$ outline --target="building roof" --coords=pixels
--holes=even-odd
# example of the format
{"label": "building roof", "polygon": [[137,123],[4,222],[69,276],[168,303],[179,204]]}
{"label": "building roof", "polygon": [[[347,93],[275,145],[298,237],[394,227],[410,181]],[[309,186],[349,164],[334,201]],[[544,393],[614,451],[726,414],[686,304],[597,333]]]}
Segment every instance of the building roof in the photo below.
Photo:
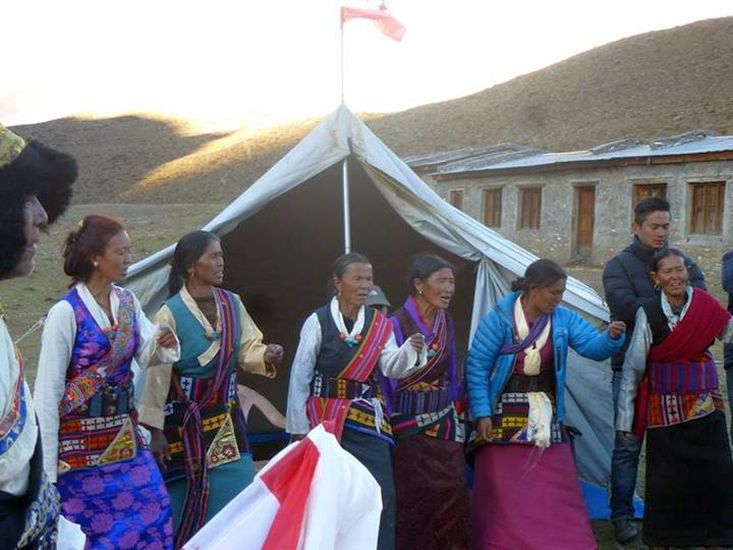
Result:
{"label": "building roof", "polygon": [[504,161],[514,158],[538,153],[544,151],[512,143],[503,143],[486,147],[478,148],[474,147],[428,154],[407,156],[403,160],[415,171],[429,171],[445,165],[456,163],[464,163],[468,165],[481,159],[485,162],[495,161],[494,162]]}
{"label": "building roof", "polygon": [[[470,155],[450,160],[449,153],[439,153],[446,161],[433,163],[433,176],[451,176],[479,172],[490,172],[502,170],[526,170],[555,167],[559,168],[572,163],[593,163],[615,161],[641,161],[664,157],[699,155],[714,153],[733,152],[733,136],[718,136],[708,130],[699,130],[682,134],[648,141],[636,139],[625,139],[599,145],[588,150],[568,152],[547,152],[515,145],[514,149]],[[409,156],[406,162],[412,166]]]}

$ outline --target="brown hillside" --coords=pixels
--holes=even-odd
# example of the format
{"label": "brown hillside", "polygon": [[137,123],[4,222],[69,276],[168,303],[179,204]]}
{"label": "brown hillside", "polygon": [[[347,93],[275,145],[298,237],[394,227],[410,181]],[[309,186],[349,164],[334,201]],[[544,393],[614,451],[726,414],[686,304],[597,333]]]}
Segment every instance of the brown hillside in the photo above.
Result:
{"label": "brown hillside", "polygon": [[648,33],[620,40],[580,54],[558,63],[467,97],[416,108],[376,120],[369,125],[400,155],[431,152],[510,141],[557,151],[584,148],[625,137],[650,138],[681,133],[692,129],[705,128],[733,135],[733,17],[701,21],[672,29]]}
{"label": "brown hillside", "polygon": [[[467,97],[412,109],[401,113],[368,117],[370,127],[398,154],[405,155],[511,141],[558,151],[582,148],[625,137],[650,138],[704,128],[733,135],[733,16],[631,37],[583,53],[556,64]],[[82,168],[76,203],[117,202],[218,202],[232,199],[267,170],[318,122],[314,120],[273,128],[261,134],[246,128],[233,133],[195,135],[185,122],[141,115],[98,120],[71,118],[17,128],[24,135],[36,137],[77,154]]]}

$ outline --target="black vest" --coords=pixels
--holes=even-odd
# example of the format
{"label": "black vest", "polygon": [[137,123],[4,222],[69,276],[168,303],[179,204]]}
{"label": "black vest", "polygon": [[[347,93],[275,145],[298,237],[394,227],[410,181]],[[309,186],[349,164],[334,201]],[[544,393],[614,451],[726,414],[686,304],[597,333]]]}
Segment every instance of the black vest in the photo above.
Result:
{"label": "black vest", "polygon": [[661,301],[661,297],[658,293],[656,299],[643,305],[642,307],[646,315],[651,330],[652,338],[652,346],[658,345],[671,333],[668,320],[662,308]]}
{"label": "black vest", "polygon": [[[315,367],[316,371],[327,377],[334,378],[338,375],[358,351],[360,346],[354,346],[353,348],[340,338],[340,333],[331,315],[330,303],[316,310],[316,312],[321,328],[321,344]],[[361,335],[364,339],[375,314],[372,308],[366,306],[364,325]]]}

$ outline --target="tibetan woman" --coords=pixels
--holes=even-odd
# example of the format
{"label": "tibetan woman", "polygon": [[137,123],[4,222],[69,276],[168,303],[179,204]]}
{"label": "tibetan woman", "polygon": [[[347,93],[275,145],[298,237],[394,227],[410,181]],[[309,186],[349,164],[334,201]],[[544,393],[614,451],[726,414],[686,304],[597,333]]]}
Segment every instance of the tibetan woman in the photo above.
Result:
{"label": "tibetan woman", "polygon": [[152,447],[161,466],[171,498],[176,535],[176,547],[182,546],[209,520],[253,480],[254,466],[247,440],[245,417],[237,399],[237,369],[271,378],[275,376],[275,365],[282,360],[283,348],[276,344],[264,345],[263,336],[248,313],[238,295],[221,288],[224,274],[224,256],[219,238],[210,232],[196,231],[182,237],[175,248],[169,279],[169,297],[156,316],[156,321],[172,328],[181,343],[181,358],[174,363],[153,369],[148,373],[144,393],[141,421],[152,432]]}
{"label": "tibetan woman", "polygon": [[422,255],[414,261],[408,272],[410,294],[404,304],[391,317],[397,343],[402,344],[406,334],[421,333],[426,340],[427,364],[409,376],[392,384],[396,386],[392,401],[391,423],[395,440],[394,454],[395,482],[397,497],[397,548],[404,549],[419,548],[423,550],[451,548],[455,550],[471,548],[470,529],[470,500],[465,473],[464,432],[458,409],[462,407],[463,393],[456,355],[453,320],[447,311],[455,290],[454,268],[444,259],[434,255]]}
{"label": "tibetan woman", "polygon": [[582,495],[570,443],[564,428],[566,379],[568,375],[568,353],[571,348],[581,356],[597,361],[606,360],[624,344],[625,323],[617,321],[611,322],[607,331],[599,332],[579,315],[560,305],[568,277],[559,265],[548,259],[539,259],[528,266],[524,275],[512,283],[513,291],[501,300],[481,321],[473,339],[466,363],[467,393],[476,431],[470,445],[474,452],[474,490],[472,502],[472,524],[474,544],[477,549],[501,548],[589,550],[597,548]]}
{"label": "tibetan woman", "polygon": [[632,338],[624,361],[616,424],[619,438],[629,438],[632,431],[642,439],[646,433],[646,485],[643,542],[651,547],[733,547],[733,465],[716,364],[709,350],[716,337],[727,343],[733,339],[733,322],[730,315],[709,293],[691,286],[684,256],[676,249],[669,248],[659,252],[653,259],[652,280],[660,291],[654,299],[638,309]]}
{"label": "tibetan woman", "polygon": [[133,293],[114,284],[124,280],[131,261],[130,239],[120,223],[106,216],[88,216],[67,237],[63,251],[65,272],[73,279],[68,293],[50,309],[45,323],[34,394],[42,435],[45,471],[55,482],[61,496],[63,515],[82,526],[89,548],[118,548],[163,549],[172,547],[173,537],[169,497],[152,453],[145,448],[138,427],[138,414],[134,404],[132,360],[141,366],[178,359],[179,344],[170,329],[150,323]]}
{"label": "tibetan woman", "polygon": [[339,257],[333,265],[332,282],[337,295],[309,316],[302,327],[299,344],[291,370],[287,414],[287,430],[297,438],[323,421],[332,421],[341,446],[363,463],[380,485],[383,505],[378,536],[378,549],[385,550],[395,548],[395,493],[392,463],[392,431],[383,396],[389,391],[389,378],[398,379],[407,376],[424,363],[424,337],[419,333],[409,336],[401,347],[396,344],[392,326],[387,317],[365,304],[373,283],[371,262],[362,254],[350,253]]}

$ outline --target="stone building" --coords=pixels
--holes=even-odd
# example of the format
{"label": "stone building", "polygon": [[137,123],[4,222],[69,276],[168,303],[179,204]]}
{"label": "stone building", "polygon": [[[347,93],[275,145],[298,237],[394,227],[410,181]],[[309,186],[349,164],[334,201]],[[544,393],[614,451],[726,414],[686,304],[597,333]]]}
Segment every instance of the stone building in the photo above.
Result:
{"label": "stone building", "polygon": [[628,244],[634,203],[650,195],[666,196],[672,206],[673,231],[671,243],[709,264],[718,260],[724,251],[733,245],[733,136],[717,136],[707,131],[698,131],[652,141],[624,140],[601,145],[586,151],[557,153],[540,151],[513,144],[503,144],[481,149],[466,149],[431,155],[409,157],[404,160],[449,202],[498,232],[539,255],[550,257],[562,263],[581,262],[599,265]]}

